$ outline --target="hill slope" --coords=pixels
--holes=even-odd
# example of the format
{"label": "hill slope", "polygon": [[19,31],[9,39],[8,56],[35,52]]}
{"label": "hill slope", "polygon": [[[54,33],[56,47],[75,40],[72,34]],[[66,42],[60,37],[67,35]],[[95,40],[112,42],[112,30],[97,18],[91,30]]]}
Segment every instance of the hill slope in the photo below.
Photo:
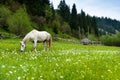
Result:
{"label": "hill slope", "polygon": [[109,19],[111,18],[102,18],[104,17],[100,18],[97,17],[96,20],[97,18],[97,25],[99,29],[102,34],[105,34],[106,32],[110,34],[114,34],[116,31],[120,31],[120,21]]}

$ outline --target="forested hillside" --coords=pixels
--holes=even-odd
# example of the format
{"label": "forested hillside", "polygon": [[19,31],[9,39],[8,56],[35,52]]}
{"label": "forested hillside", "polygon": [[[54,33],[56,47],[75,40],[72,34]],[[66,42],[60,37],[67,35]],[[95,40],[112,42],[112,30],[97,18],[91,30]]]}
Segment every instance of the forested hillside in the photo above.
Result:
{"label": "forested hillside", "polygon": [[105,34],[115,34],[116,32],[120,32],[120,21],[114,20],[116,19],[113,20],[109,18],[105,17],[107,18],[102,18],[104,17],[100,18],[96,17],[97,21],[97,25],[99,29],[100,33],[98,33],[102,35]]}
{"label": "forested hillside", "polygon": [[[72,6],[71,10],[70,8],[65,1],[66,0],[61,0],[58,6],[58,9],[54,9],[53,4],[48,0],[0,0],[0,31],[4,31],[15,34],[15,35],[19,36],[23,36],[31,30],[34,29],[41,30],[45,30],[50,32],[53,36],[64,35],[69,35],[78,38],[82,38],[87,37],[90,35],[92,35],[96,37],[97,39],[101,34],[105,34],[106,32],[111,33],[115,33],[116,29],[118,31],[120,31],[120,26],[119,28],[120,22],[116,21],[117,20],[112,20],[108,18],[96,18],[94,15],[93,17],[85,13],[84,10],[81,10],[81,13],[77,13],[76,5],[74,4],[70,6]],[[2,34],[1,32],[0,34]]]}
{"label": "forested hillside", "polygon": [[66,4],[65,0],[61,0],[59,6],[58,4],[58,9],[55,10],[53,6],[55,4],[52,4],[48,1],[50,0],[35,0],[37,1],[31,0],[2,0],[0,3],[0,25],[1,29],[8,31],[17,35],[24,35],[28,32],[34,28],[35,29],[41,30],[45,30],[50,32],[54,35],[59,34],[66,34],[75,37],[79,38],[79,36],[84,37],[89,35],[87,34],[92,34],[98,37],[98,31],[96,23],[96,18],[85,14],[86,13],[82,10],[81,9],[81,13],[77,14],[76,6],[77,5],[73,4],[72,9]]}

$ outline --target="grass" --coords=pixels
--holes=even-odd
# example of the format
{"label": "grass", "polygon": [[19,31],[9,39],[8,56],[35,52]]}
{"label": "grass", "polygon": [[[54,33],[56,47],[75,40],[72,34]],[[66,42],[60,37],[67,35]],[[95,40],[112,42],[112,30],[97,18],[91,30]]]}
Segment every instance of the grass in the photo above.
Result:
{"label": "grass", "polygon": [[0,43],[0,80],[120,80],[120,47],[99,46],[86,46],[78,44],[74,44],[72,43],[59,41],[53,42],[53,43],[52,47],[45,52],[41,50],[43,50],[43,45],[42,43],[38,43],[38,52],[36,53],[33,51],[32,44],[31,42],[28,42],[25,52],[20,52],[20,48],[19,39],[10,39],[2,40],[1,38]]}

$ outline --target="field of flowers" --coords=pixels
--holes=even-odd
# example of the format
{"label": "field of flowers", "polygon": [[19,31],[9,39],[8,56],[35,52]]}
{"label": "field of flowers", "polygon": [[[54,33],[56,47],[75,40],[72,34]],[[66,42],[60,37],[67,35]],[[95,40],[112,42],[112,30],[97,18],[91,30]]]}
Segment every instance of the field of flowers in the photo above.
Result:
{"label": "field of flowers", "polygon": [[83,45],[60,41],[54,41],[52,47],[45,52],[46,51],[42,51],[43,49],[43,45],[42,43],[38,43],[37,49],[38,51],[36,54],[33,50],[32,43],[30,42],[29,41],[26,47],[25,52],[20,52],[20,42],[19,44],[20,39],[10,39],[2,40],[1,38],[0,43],[0,80],[120,80],[120,47],[97,46],[94,45],[90,46]]}

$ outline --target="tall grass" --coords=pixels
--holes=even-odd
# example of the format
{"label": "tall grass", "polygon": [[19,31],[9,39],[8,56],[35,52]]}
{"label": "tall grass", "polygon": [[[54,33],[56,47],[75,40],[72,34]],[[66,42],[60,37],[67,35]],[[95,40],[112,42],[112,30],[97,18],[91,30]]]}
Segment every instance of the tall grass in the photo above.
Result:
{"label": "tall grass", "polygon": [[43,50],[43,45],[42,43],[38,43],[37,50],[38,48],[38,52],[36,53],[34,52],[32,47],[32,43],[29,42],[26,47],[25,52],[20,52],[20,50],[19,39],[11,39],[7,40],[0,40],[0,80],[45,80],[119,80],[120,78],[120,51],[119,47],[96,46],[86,46],[78,44],[73,44],[73,43],[57,41],[58,42],[53,42],[53,43],[52,47],[45,52],[41,50]]}

